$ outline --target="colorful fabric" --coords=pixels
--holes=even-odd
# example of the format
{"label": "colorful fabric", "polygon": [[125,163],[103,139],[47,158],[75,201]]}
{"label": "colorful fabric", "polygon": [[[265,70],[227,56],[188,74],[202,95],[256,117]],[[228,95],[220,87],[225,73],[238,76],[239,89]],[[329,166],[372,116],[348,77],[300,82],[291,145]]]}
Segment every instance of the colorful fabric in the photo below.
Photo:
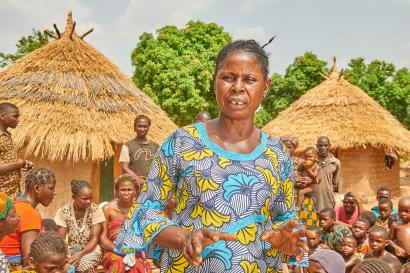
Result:
{"label": "colorful fabric", "polygon": [[[206,256],[198,269],[189,265],[180,251],[173,249],[163,249],[161,263],[161,272],[265,272],[275,272],[282,268],[282,261],[287,262],[289,258],[259,239],[263,231],[280,226],[290,219],[297,219],[293,201],[293,179],[292,162],[282,142],[277,139],[268,137],[262,132],[260,144],[250,154],[239,154],[224,150],[209,139],[203,123],[197,123],[177,130],[165,141],[155,157],[145,186],[141,191],[137,204],[131,209],[123,230],[115,242],[117,252],[126,253],[147,248],[156,248],[151,243],[154,237],[164,228],[174,225],[190,230],[196,230],[204,227],[216,230],[225,230],[246,217],[264,215],[263,223],[252,222],[237,232],[238,240],[234,242],[221,242],[213,245],[215,249]],[[176,202],[172,222],[162,212],[168,201],[176,191]]]}
{"label": "colorful fabric", "polygon": [[[20,187],[21,173],[19,169],[0,175],[0,191],[2,191],[12,198],[16,197],[20,191]],[[17,150],[10,133],[8,131],[0,133],[0,164],[9,163],[17,161]]]}
{"label": "colorful fabric", "polygon": [[311,226],[318,227],[318,216],[315,210],[315,206],[316,200],[314,196],[307,195],[305,197],[300,210],[299,213],[299,217],[300,219],[303,223],[305,227]]}
{"label": "colorful fabric", "polygon": [[[97,205],[93,203],[86,210],[83,218],[77,220],[75,217],[73,202],[61,206],[57,212],[54,220],[58,226],[65,227],[67,228],[68,236],[68,245],[72,254],[79,252],[88,244],[92,226],[98,224],[105,222],[105,218],[101,208]],[[101,253],[98,244],[93,251],[83,256],[76,268],[77,271],[86,271],[93,268],[99,264],[101,257]]]}
{"label": "colorful fabric", "polygon": [[21,255],[21,234],[26,231],[33,230],[41,231],[42,227],[42,221],[40,213],[34,208],[29,203],[18,200],[14,202],[14,206],[16,210],[16,212],[20,219],[18,228],[16,232],[5,236],[0,243],[0,248],[4,253],[7,257]]}
{"label": "colorful fabric", "polygon": [[337,158],[330,154],[329,153],[329,157],[322,161],[317,160],[316,162],[320,167],[319,171],[318,180],[319,184],[315,185],[314,190],[314,195],[316,198],[316,211],[320,212],[323,208],[334,208],[336,203],[335,198],[333,192],[334,188],[338,187],[341,167],[340,162]]}
{"label": "colorful fabric", "polygon": [[364,259],[364,255],[371,252],[371,250],[368,239],[366,237],[366,239],[362,245],[357,247],[356,248],[356,255],[362,260]]}
{"label": "colorful fabric", "polygon": [[350,236],[352,235],[351,231],[347,226],[339,225],[335,225],[332,231],[323,230],[321,237],[321,242],[327,245],[331,249],[337,251],[339,251],[339,249],[341,245],[341,240],[343,237]]}
{"label": "colorful fabric", "polygon": [[4,192],[0,192],[0,220],[2,220],[6,219],[7,216],[10,208],[11,208],[12,204],[12,199],[5,194]]}
{"label": "colorful fabric", "polygon": [[359,217],[359,209],[357,205],[355,207],[355,211],[350,215],[347,214],[343,206],[344,205],[337,205],[335,209],[336,215],[336,219],[341,222],[345,223],[349,225],[353,225],[353,224]]}
{"label": "colorful fabric", "polygon": [[[151,268],[154,266],[140,258],[136,259],[135,264],[132,268],[127,269],[123,261],[125,255],[120,255],[113,252],[105,252],[102,259],[102,264],[105,269],[107,273],[121,273],[125,272],[132,273],[145,273],[147,268]],[[111,220],[108,224],[108,232],[109,238],[112,242],[117,238],[121,230],[125,220],[125,218],[122,220]]]}
{"label": "colorful fabric", "polygon": [[130,162],[130,169],[137,175],[145,178],[148,174],[152,161],[159,147],[157,143],[150,141],[146,143],[139,142],[135,139],[133,139],[124,144],[121,151],[120,155],[119,162]]}
{"label": "colorful fabric", "polygon": [[10,269],[7,259],[2,251],[0,249],[0,273],[9,273],[10,271]]}

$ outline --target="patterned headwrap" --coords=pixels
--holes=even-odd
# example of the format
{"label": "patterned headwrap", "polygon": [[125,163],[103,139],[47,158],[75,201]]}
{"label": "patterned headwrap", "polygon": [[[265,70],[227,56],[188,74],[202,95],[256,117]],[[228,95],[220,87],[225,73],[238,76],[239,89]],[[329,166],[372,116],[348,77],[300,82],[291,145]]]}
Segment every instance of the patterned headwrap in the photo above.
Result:
{"label": "patterned headwrap", "polygon": [[7,216],[11,206],[12,206],[12,199],[5,194],[4,192],[0,192],[0,220],[4,220]]}
{"label": "patterned headwrap", "polygon": [[296,147],[298,147],[298,140],[295,136],[288,134],[281,136],[280,139],[282,142],[288,141],[292,143]]}

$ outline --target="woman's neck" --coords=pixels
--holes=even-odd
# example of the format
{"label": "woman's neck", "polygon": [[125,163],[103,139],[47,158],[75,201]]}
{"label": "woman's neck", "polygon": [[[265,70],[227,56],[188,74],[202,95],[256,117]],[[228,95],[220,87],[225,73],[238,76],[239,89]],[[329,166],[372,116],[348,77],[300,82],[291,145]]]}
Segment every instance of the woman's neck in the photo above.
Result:
{"label": "woman's neck", "polygon": [[24,195],[21,201],[23,201],[29,203],[34,209],[39,204],[38,200],[35,200],[37,199],[33,197],[29,194],[24,194]]}
{"label": "woman's neck", "polygon": [[116,201],[118,209],[129,209],[132,205],[134,201],[133,200],[127,201],[129,200],[121,200],[120,198],[116,198]]}
{"label": "woman's neck", "polygon": [[86,210],[86,208],[82,208],[77,206],[75,202],[73,202],[73,206],[74,210],[75,213],[79,213],[80,214],[85,212]]}
{"label": "woman's neck", "polygon": [[224,117],[221,113],[220,117],[215,120],[215,126],[219,133],[221,137],[229,142],[235,142],[247,139],[254,134],[257,129],[253,123],[253,119],[238,120],[234,120]]}

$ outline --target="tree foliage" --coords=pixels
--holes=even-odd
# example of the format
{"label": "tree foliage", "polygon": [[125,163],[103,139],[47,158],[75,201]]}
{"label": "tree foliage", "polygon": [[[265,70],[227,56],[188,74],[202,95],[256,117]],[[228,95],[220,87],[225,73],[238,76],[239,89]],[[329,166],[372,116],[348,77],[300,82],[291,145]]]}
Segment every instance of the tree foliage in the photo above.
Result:
{"label": "tree foliage", "polygon": [[190,21],[185,28],[179,29],[174,26],[166,26],[158,30],[156,37],[149,33],[142,34],[136,47],[132,53],[132,63],[135,68],[133,79],[137,86],[145,92],[170,115],[171,119],[180,126],[190,124],[198,111],[209,111],[213,117],[218,114],[218,110],[213,89],[213,75],[216,57],[220,49],[231,40],[230,34],[224,31],[223,27],[216,24]]}
{"label": "tree foliage", "polygon": [[47,30],[42,31],[34,29],[32,29],[32,34],[25,37],[26,36],[21,37],[16,45],[17,51],[13,54],[0,53],[0,67],[4,67],[12,63],[21,58],[27,54],[43,46],[49,42],[49,37],[46,32]]}
{"label": "tree foliage", "polygon": [[302,56],[296,57],[293,63],[287,67],[285,75],[283,76],[277,73],[273,73],[271,77],[272,82],[270,88],[268,96],[264,100],[262,104],[263,108],[257,114],[256,116],[257,126],[263,126],[278,115],[282,111],[286,109],[289,105],[300,97],[308,90],[319,84],[323,79],[319,72],[328,72],[326,61],[320,60],[316,55],[311,52],[307,52]]}

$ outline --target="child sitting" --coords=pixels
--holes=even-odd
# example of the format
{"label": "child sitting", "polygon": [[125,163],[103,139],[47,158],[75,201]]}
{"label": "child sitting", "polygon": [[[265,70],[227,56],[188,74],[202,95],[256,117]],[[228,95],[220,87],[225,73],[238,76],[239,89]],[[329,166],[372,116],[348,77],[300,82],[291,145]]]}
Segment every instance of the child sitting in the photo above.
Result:
{"label": "child sitting", "polygon": [[386,256],[390,256],[394,257],[395,256],[385,250],[386,246],[389,244],[388,237],[388,233],[386,229],[380,226],[374,225],[369,231],[369,243],[371,248],[371,252],[366,254],[364,257],[365,259],[370,258],[380,258]]}
{"label": "child sitting", "polygon": [[[389,188],[385,187],[380,187],[377,191],[376,198],[378,202],[379,202],[384,199],[391,200],[391,193]],[[379,218],[380,214],[378,206],[377,204],[376,206],[372,207],[371,210],[374,214],[377,218],[378,216]],[[397,209],[393,207],[391,215],[396,216],[397,214]]]}
{"label": "child sitting", "polygon": [[380,215],[377,219],[375,224],[384,227],[388,232],[390,229],[390,227],[392,223],[398,221],[398,220],[397,216],[395,216],[391,215],[393,207],[393,204],[391,200],[387,199],[381,199],[379,202],[378,207]]}
{"label": "child sitting", "polygon": [[407,196],[400,198],[398,206],[398,214],[401,220],[392,224],[391,227],[389,237],[389,243],[394,249],[396,256],[398,256],[402,263],[407,262],[410,257],[410,196]]}
{"label": "child sitting", "polygon": [[311,226],[306,229],[312,232],[306,234],[307,242],[307,244],[309,248],[308,254],[311,255],[317,250],[322,249],[328,249],[328,247],[320,242],[321,235],[320,231],[321,230],[316,227],[313,227]]}
{"label": "child sitting", "polygon": [[295,182],[295,188],[298,192],[297,197],[296,207],[300,209],[304,200],[305,196],[313,192],[314,188],[314,185],[318,183],[318,179],[317,179],[319,171],[319,166],[316,162],[317,158],[317,150],[313,147],[309,147],[304,150],[303,158],[304,160],[300,162],[297,168],[299,178],[300,177],[309,177],[312,182],[308,184],[298,181]]}
{"label": "child sitting", "polygon": [[356,239],[352,236],[348,236],[341,239],[341,254],[345,262],[346,269],[346,273],[350,273],[352,270],[360,261],[359,257],[356,256],[356,248],[357,244]]}
{"label": "child sitting", "polygon": [[352,234],[350,230],[347,226],[341,225],[336,224],[336,215],[334,209],[330,208],[325,208],[320,211],[319,216],[319,223],[322,230],[321,242],[327,245],[331,249],[336,251],[340,251],[341,239],[342,238],[347,236],[351,236]]}
{"label": "child sitting", "polygon": [[67,263],[67,249],[63,238],[59,236],[56,232],[52,231],[47,231],[40,234],[33,242],[31,246],[29,257],[29,263],[34,272],[40,273],[59,272],[66,272],[65,268]]}
{"label": "child sitting", "polygon": [[353,223],[352,228],[352,232],[353,236],[356,240],[357,244],[356,249],[356,253],[358,257],[362,260],[363,260],[365,254],[366,254],[372,251],[371,250],[368,240],[367,235],[370,225],[368,221],[363,218],[359,218]]}

